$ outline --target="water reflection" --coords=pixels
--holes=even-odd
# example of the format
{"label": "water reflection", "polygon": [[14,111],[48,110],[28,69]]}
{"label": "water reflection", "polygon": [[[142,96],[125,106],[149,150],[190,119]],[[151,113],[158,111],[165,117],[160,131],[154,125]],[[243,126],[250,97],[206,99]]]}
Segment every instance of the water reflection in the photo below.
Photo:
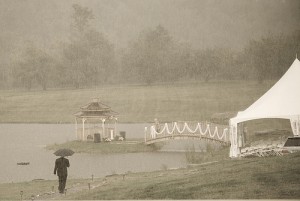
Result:
{"label": "water reflection", "polygon": [[[71,124],[0,124],[0,129],[1,133],[0,138],[1,165],[0,178],[0,182],[10,182],[29,181],[35,179],[57,179],[53,173],[54,163],[56,157],[52,151],[43,149],[47,144],[62,143],[68,141],[75,140],[75,126]],[[128,172],[151,171],[162,169],[164,167],[172,168],[185,167],[186,163],[185,155],[181,153],[135,153],[131,154],[110,154],[104,155],[82,154],[75,154],[69,158],[71,165],[69,172],[69,178],[90,178],[92,174],[96,177],[102,177],[106,175],[124,173]],[[117,128],[126,132],[126,138],[143,138],[143,131],[146,124],[121,124]],[[30,165],[17,165],[18,162],[30,162]]]}

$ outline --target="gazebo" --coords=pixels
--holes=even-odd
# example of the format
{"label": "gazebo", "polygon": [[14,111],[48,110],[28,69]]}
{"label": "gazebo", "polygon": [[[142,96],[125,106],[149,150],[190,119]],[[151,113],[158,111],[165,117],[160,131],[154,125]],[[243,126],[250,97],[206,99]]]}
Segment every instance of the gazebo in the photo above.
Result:
{"label": "gazebo", "polygon": [[117,117],[118,113],[114,111],[108,106],[100,102],[98,98],[94,98],[91,102],[86,105],[81,107],[81,111],[74,114],[75,118],[76,128],[77,140],[86,141],[90,141],[94,140],[95,142],[105,139],[113,140],[115,138],[116,134]]}

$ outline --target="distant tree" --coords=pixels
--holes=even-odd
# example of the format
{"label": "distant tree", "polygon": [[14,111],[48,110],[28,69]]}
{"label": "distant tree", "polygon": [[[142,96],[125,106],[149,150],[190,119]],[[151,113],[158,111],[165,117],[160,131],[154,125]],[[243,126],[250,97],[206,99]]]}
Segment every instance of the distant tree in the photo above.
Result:
{"label": "distant tree", "polygon": [[4,62],[0,64],[0,88],[3,89],[8,89],[12,87],[12,85],[14,78],[12,74],[13,64],[9,63],[6,63]]}
{"label": "distant tree", "polygon": [[51,79],[55,77],[54,66],[54,61],[52,57],[45,53],[43,53],[39,59],[39,61],[38,61],[40,64],[38,68],[35,77],[36,82],[37,80],[37,84],[41,86],[43,90],[47,90],[48,87],[51,82],[51,80],[55,80],[56,79]]}
{"label": "distant tree", "polygon": [[166,77],[165,74],[169,72],[168,68],[171,64],[171,52],[173,44],[172,39],[167,30],[160,25],[153,30],[146,31],[141,33],[138,39],[131,44],[130,45],[128,52],[124,54],[122,61],[123,65],[123,72],[127,73],[127,77],[138,76],[138,78],[133,78],[139,81],[143,81],[149,84],[159,81],[165,81]]}
{"label": "distant tree", "polygon": [[88,51],[87,60],[85,71],[85,76],[88,77],[88,80],[95,85],[97,85],[105,83],[112,82],[112,80],[115,76],[114,74],[116,73],[115,60],[114,46],[100,33],[94,30],[90,30],[85,36],[85,41],[87,48],[88,46],[87,53]]}
{"label": "distant tree", "polygon": [[216,54],[218,58],[219,63],[218,64],[218,69],[216,75],[217,79],[222,80],[226,80],[241,79],[241,76],[243,76],[244,66],[240,65],[242,66],[237,65],[238,60],[238,53],[233,51],[230,49],[221,48],[216,50]]}
{"label": "distant tree", "polygon": [[189,44],[184,43],[176,43],[178,44],[174,44],[174,48],[172,50],[172,56],[170,64],[168,68],[168,72],[166,73],[166,77],[167,77],[169,81],[174,82],[180,80],[184,80],[197,77],[195,75],[195,73],[193,68],[193,64],[195,56],[195,50],[193,50]]}
{"label": "distant tree", "polygon": [[253,69],[253,66],[248,65],[249,59],[247,55],[243,52],[238,52],[234,61],[234,65],[230,69],[230,75],[235,78],[233,79],[240,80],[251,80],[256,79],[256,71],[254,67]]}
{"label": "distant tree", "polygon": [[76,88],[78,88],[82,85],[96,85],[107,82],[109,77],[110,77],[110,73],[113,69],[115,60],[114,55],[114,48],[104,36],[100,33],[94,29],[90,27],[90,20],[94,19],[92,11],[86,7],[83,7],[77,4],[73,5],[74,12],[72,16],[73,21],[71,25],[72,29],[70,37],[70,42],[65,44],[63,52],[64,57],[63,61],[66,65],[66,72],[62,74],[66,75],[66,81]]}
{"label": "distant tree", "polygon": [[286,72],[286,71],[291,64],[294,60],[297,54],[297,58],[300,59],[300,29],[296,30],[296,31],[289,35],[286,35],[282,36],[282,40],[283,44],[282,43],[280,50],[281,48],[280,55],[281,55],[280,64],[281,65],[283,69],[278,73],[281,73],[281,75]]}
{"label": "distant tree", "polygon": [[72,39],[77,40],[79,39],[89,30],[90,26],[90,20],[94,19],[94,16],[92,10],[87,7],[83,7],[77,4],[73,4],[73,9],[72,20],[73,20],[71,24],[72,36],[71,34]]}
{"label": "distant tree", "polygon": [[207,82],[212,79],[216,78],[216,76],[220,67],[220,59],[218,55],[218,53],[216,49],[208,49],[204,50],[198,50],[195,55],[194,66],[193,70],[195,74],[195,76],[200,76],[198,77],[206,82]]}
{"label": "distant tree", "polygon": [[64,49],[63,51],[64,57],[64,62],[66,65],[65,73],[63,73],[67,76],[65,78],[68,83],[72,84],[75,88],[79,88],[85,81],[86,79],[84,73],[84,68],[86,63],[87,55],[88,54],[86,49],[82,48],[82,44],[79,42],[72,42],[74,43],[67,44]]}
{"label": "distant tree", "polygon": [[248,62],[248,67],[250,68],[253,66],[255,68],[258,81],[261,82],[271,76],[272,70],[272,60],[274,59],[273,54],[274,56],[274,50],[275,46],[274,42],[275,41],[270,38],[264,38],[260,41],[251,41],[248,46],[247,48],[246,46],[245,52],[248,57],[249,61]]}
{"label": "distant tree", "polygon": [[256,76],[257,81],[262,82],[267,79],[279,79],[286,71],[294,60],[297,52],[299,56],[300,50],[300,32],[299,30],[287,35],[271,35],[265,36],[258,40],[253,40],[248,43],[244,49],[242,53],[246,59],[244,61],[248,69],[252,69]]}
{"label": "distant tree", "polygon": [[73,10],[71,26],[71,30],[70,39],[69,43],[65,43],[63,49],[63,56],[64,54],[63,62],[65,66],[65,72],[62,73],[65,75],[65,82],[70,84],[76,88],[78,88],[85,82],[84,69],[88,53],[87,52],[87,48],[84,43],[83,40],[85,34],[89,28],[89,23],[91,19],[94,19],[91,9],[90,11],[87,7],[83,7],[77,4],[73,4]]}
{"label": "distant tree", "polygon": [[40,85],[43,89],[44,90],[46,90],[48,86],[50,79],[52,75],[53,60],[51,56],[50,56],[45,52],[37,48],[31,43],[31,44],[26,47],[23,53],[23,57],[21,59],[15,66],[14,70],[14,74],[17,79],[16,81],[22,86],[26,87],[29,90],[31,90],[34,84]]}

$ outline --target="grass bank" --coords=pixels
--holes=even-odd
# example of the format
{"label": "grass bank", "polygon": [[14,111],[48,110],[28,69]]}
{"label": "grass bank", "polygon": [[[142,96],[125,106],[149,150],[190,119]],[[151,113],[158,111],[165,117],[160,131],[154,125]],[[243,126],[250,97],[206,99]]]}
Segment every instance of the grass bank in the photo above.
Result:
{"label": "grass bank", "polygon": [[[232,159],[222,160],[215,162],[213,156],[210,163],[204,163],[197,166],[193,166],[189,168],[172,170],[171,169],[152,172],[136,173],[128,173],[125,175],[110,175],[104,178],[98,178],[91,182],[91,179],[73,180],[68,180],[67,186],[68,190],[66,195],[48,195],[49,189],[55,184],[55,191],[57,187],[56,181],[36,181],[13,184],[0,184],[0,199],[20,199],[19,191],[21,190],[26,194],[27,198],[33,194],[39,193],[39,199],[60,199],[91,200],[95,199],[100,200],[133,200],[140,199],[144,200],[151,199],[300,199],[300,193],[299,189],[300,181],[300,152],[277,157],[237,159]],[[90,183],[90,191],[87,183]]]}
{"label": "grass bank", "polygon": [[124,182],[120,177],[110,180],[110,184],[89,192],[87,191],[72,195],[66,199],[300,199],[299,185],[300,174],[299,170],[300,166],[300,153],[281,157],[248,159],[238,160],[226,160],[203,165],[188,169],[162,171],[151,173],[136,174],[128,175]]}
{"label": "grass bank", "polygon": [[61,144],[57,144],[49,145],[45,148],[51,150],[56,150],[62,148],[67,148],[71,149],[77,153],[81,153],[102,154],[127,153],[148,152],[156,151],[160,149],[161,148],[160,144],[146,146],[142,140],[138,140],[134,141],[130,140],[125,140],[127,141],[120,141],[104,142],[98,143],[82,141],[71,141]]}
{"label": "grass bank", "polygon": [[98,97],[104,103],[112,107],[112,109],[120,114],[119,122],[153,122],[153,118],[158,118],[161,122],[174,121],[194,121],[209,120],[213,114],[227,112],[232,113],[243,110],[256,100],[270,88],[274,82],[266,82],[262,84],[249,81],[225,81],[223,82],[188,82],[172,84],[164,84],[148,86],[140,85],[104,86],[100,88],[71,90],[25,91],[0,91],[0,122],[5,123],[9,122],[14,123],[55,123],[59,122],[66,123],[74,123],[74,118],[73,114],[80,110],[80,107],[90,102],[92,98]]}

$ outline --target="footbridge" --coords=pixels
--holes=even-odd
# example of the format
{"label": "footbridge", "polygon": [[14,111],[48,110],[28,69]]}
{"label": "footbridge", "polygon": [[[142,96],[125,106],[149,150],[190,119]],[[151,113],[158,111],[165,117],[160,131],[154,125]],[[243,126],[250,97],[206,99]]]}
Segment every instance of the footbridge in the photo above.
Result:
{"label": "footbridge", "polygon": [[149,127],[145,127],[145,137],[144,135],[145,144],[151,144],[164,141],[170,140],[185,139],[189,139],[208,140],[218,142],[224,144],[230,144],[229,127],[224,125],[222,125],[206,122],[173,122],[169,123],[157,124]]}

